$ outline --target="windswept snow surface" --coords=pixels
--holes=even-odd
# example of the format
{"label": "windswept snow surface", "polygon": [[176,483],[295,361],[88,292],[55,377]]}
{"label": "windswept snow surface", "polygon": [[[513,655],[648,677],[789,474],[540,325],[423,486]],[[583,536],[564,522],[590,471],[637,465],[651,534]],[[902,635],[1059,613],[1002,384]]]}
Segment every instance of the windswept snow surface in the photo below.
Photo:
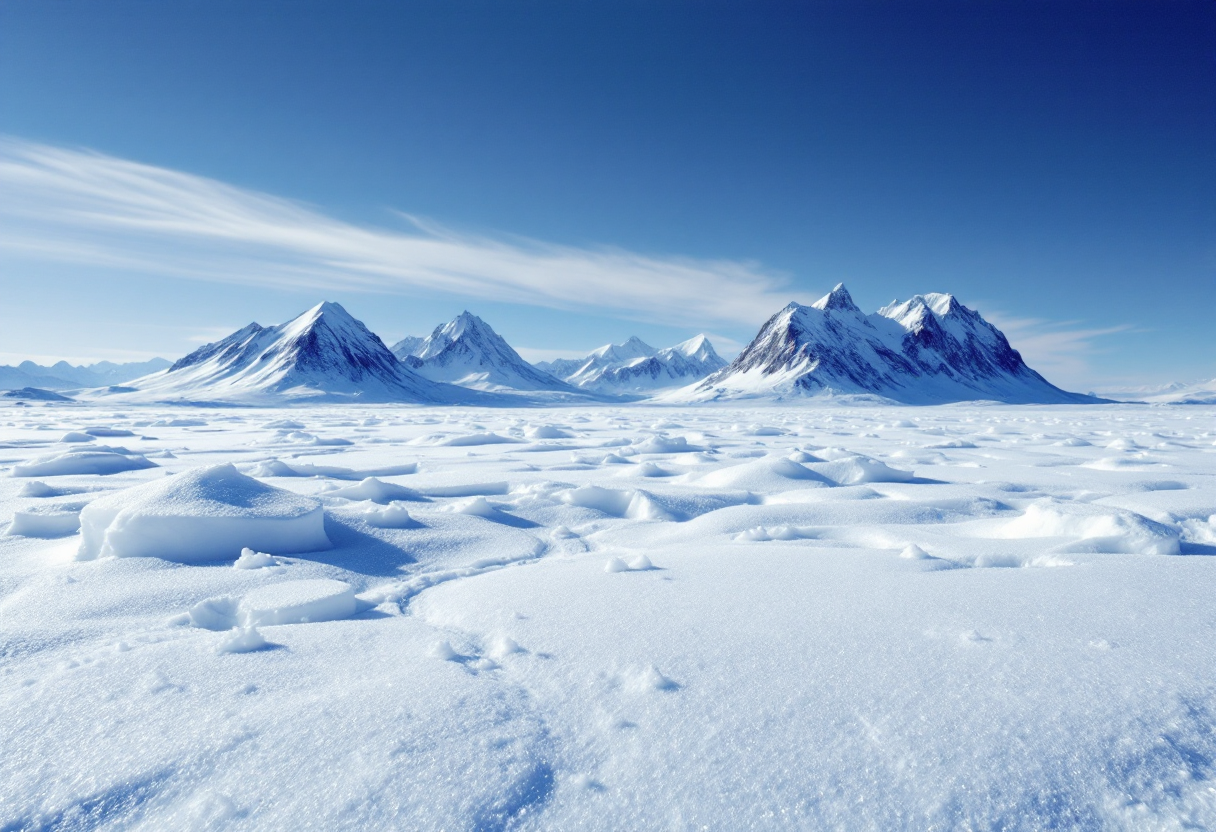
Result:
{"label": "windswept snow surface", "polygon": [[[1214,830],[1216,822],[1216,407],[845,406],[812,400],[797,406],[603,406],[536,410],[330,405],[279,410],[0,404],[0,830],[525,829]],[[121,452],[58,442],[91,429],[131,432]],[[155,466],[114,469],[67,459],[78,452],[157,461]],[[111,552],[82,543],[110,534]]]}

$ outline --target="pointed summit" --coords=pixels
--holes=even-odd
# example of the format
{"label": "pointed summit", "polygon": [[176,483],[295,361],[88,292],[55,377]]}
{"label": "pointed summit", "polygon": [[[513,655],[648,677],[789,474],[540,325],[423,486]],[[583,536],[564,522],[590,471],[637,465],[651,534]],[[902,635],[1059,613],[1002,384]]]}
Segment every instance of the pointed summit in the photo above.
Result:
{"label": "pointed summit", "polygon": [[451,321],[436,328],[428,338],[412,348],[402,360],[424,377],[480,390],[573,391],[570,387],[555,377],[527,363],[489,324],[466,310]]}
{"label": "pointed summit", "polygon": [[364,401],[434,402],[464,398],[470,394],[422,379],[398,361],[378,337],[337,303],[324,301],[284,324],[265,328],[253,323],[214,344],[205,345],[163,371],[132,381],[131,386],[159,397],[200,400],[357,399]]}
{"label": "pointed summit", "polygon": [[814,303],[811,307],[823,311],[847,311],[860,312],[843,283],[838,283],[829,293]]}

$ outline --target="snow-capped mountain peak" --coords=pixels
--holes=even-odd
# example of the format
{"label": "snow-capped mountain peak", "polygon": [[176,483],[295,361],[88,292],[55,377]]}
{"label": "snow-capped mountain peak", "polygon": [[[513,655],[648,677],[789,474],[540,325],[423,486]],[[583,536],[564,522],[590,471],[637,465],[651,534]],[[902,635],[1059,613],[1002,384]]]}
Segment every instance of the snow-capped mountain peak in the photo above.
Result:
{"label": "snow-capped mountain peak", "polygon": [[570,386],[551,375],[527,363],[488,323],[465,310],[454,319],[438,327],[424,341],[409,352],[402,360],[424,377],[481,390],[571,391]]}
{"label": "snow-capped mountain peak", "polygon": [[[812,308],[822,311],[852,312],[861,315],[861,311],[855,304],[850,294],[843,283],[838,283],[830,292],[811,305]],[[800,305],[791,303],[786,309]]]}
{"label": "snow-capped mountain peak", "polygon": [[422,378],[397,361],[381,340],[337,303],[324,302],[279,326],[265,327],[253,322],[222,340],[199,348],[165,370],[130,382],[139,391],[167,398],[212,399],[324,398],[328,397],[351,398],[373,401],[445,401],[454,398],[441,386]]}
{"label": "snow-capped mountain peak", "polygon": [[718,357],[707,336],[700,334],[667,349],[675,351],[686,357],[702,361]]}
{"label": "snow-capped mountain peak", "polygon": [[598,359],[605,362],[625,363],[635,359],[653,356],[657,351],[636,336],[632,336],[621,344],[609,344],[592,351],[586,359]]}

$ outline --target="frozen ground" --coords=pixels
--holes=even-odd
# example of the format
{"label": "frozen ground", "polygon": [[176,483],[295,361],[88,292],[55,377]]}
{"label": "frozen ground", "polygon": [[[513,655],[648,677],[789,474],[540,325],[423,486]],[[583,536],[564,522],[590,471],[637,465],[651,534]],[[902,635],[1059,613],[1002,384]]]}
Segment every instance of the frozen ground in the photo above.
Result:
{"label": "frozen ground", "polygon": [[1175,829],[1216,829],[1216,409],[1204,407],[618,408],[500,411],[388,407],[263,410],[105,409],[53,404],[0,410],[0,829]]}

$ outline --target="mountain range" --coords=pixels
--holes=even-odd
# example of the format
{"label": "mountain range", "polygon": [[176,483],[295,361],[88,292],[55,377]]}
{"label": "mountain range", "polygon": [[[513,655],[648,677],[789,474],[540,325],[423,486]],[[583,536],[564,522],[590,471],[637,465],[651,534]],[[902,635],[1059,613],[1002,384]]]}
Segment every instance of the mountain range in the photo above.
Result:
{"label": "mountain range", "polygon": [[266,328],[254,322],[217,342],[201,347],[164,370],[131,382],[124,395],[160,401],[227,401],[254,402],[335,400],[339,401],[442,403],[479,403],[473,392],[425,379],[395,357],[381,340],[338,304],[325,301],[286,323]]}
{"label": "mountain range", "polygon": [[74,365],[61,361],[49,366],[39,365],[31,361],[25,361],[16,366],[0,366],[0,389],[15,389],[29,387],[51,390],[69,390],[117,385],[168,367],[172,363],[162,357],[143,362],[119,363],[104,361],[89,365]]}
{"label": "mountain range", "polygon": [[[488,323],[466,311],[423,338],[405,338],[390,348],[337,303],[324,302],[283,324],[267,327],[253,323],[168,365],[163,360],[141,365],[102,364],[79,368],[61,363],[45,369],[27,362],[10,370],[16,382],[0,386],[49,389],[99,388],[79,395],[114,396],[133,401],[277,403],[299,401],[346,401],[486,405],[525,405],[651,399],[667,402],[702,402],[740,399],[787,400],[811,396],[863,396],[913,405],[982,400],[1016,403],[1092,403],[1104,400],[1059,389],[1030,368],[997,328],[947,294],[917,295],[867,315],[858,308],[842,284],[811,306],[791,303],[768,320],[744,350],[727,365],[703,335],[658,351],[636,337],[598,349],[583,358],[528,364]],[[1210,389],[1198,387],[1171,400],[1196,401],[1211,399]],[[138,369],[155,371],[128,380]]]}
{"label": "mountain range", "polygon": [[609,344],[594,351],[583,359],[563,359],[535,365],[580,388],[607,394],[623,395],[652,393],[659,390],[683,386],[701,379],[725,366],[726,362],[717,354],[706,336],[700,335],[674,346],[657,350],[634,337],[619,345]]}
{"label": "mountain range", "polygon": [[729,365],[700,382],[666,397],[672,401],[713,401],[760,398],[781,400],[818,395],[866,395],[909,404],[929,404],[974,400],[991,400],[1012,403],[1080,403],[1101,401],[1093,397],[1062,391],[1027,366],[1000,331],[948,294],[917,295],[907,301],[895,302],[867,316],[854,302],[842,283],[810,307],[793,302],[769,319],[752,341]]}

